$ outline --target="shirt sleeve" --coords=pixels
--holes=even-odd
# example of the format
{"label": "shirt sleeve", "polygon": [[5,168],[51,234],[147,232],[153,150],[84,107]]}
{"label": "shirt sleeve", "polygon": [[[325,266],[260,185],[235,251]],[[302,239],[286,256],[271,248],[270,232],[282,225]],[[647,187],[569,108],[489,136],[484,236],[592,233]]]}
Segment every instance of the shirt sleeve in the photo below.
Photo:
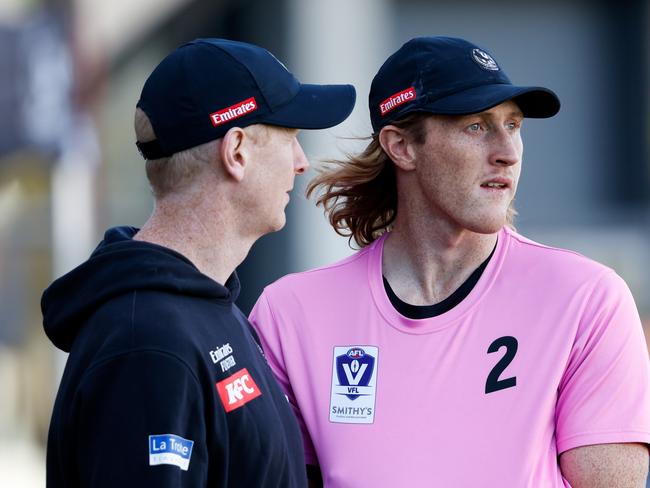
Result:
{"label": "shirt sleeve", "polygon": [[313,443],[297,402],[286,370],[281,337],[283,325],[276,320],[266,294],[262,293],[250,314],[249,320],[257,331],[268,363],[279,384],[286,395],[300,426],[304,447],[306,465],[319,465]]}
{"label": "shirt sleeve", "polygon": [[80,384],[73,407],[78,415],[74,416],[76,439],[76,448],[80,487],[97,488],[136,486],[149,486],[158,488],[207,487],[208,450],[206,444],[206,426],[201,388],[197,379],[187,365],[173,355],[156,351],[125,353],[96,366],[87,373]]}
{"label": "shirt sleeve", "polygon": [[585,304],[567,366],[559,387],[556,414],[556,438],[558,454],[583,445],[631,442],[650,443],[650,371],[647,347],[640,319],[632,296],[625,282],[611,270],[598,280]]}

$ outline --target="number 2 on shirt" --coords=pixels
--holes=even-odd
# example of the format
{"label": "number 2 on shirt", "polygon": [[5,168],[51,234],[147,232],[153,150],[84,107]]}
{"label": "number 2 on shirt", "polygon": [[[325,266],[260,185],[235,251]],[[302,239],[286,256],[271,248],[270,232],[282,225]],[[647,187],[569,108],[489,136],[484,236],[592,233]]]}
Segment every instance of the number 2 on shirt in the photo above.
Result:
{"label": "number 2 on shirt", "polygon": [[503,336],[493,341],[490,345],[487,352],[490,354],[496,352],[502,347],[506,347],[506,351],[502,358],[497,363],[491,371],[486,380],[485,391],[486,394],[509,388],[516,386],[516,376],[500,380],[499,377],[512,361],[517,353],[518,346],[518,342],[516,338],[511,336]]}

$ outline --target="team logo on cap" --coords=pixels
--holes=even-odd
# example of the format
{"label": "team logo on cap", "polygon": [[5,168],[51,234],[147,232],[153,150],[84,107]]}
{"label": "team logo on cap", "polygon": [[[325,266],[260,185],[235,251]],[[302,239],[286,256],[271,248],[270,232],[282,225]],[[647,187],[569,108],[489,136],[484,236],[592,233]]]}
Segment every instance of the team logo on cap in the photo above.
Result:
{"label": "team logo on cap", "polygon": [[488,54],[484,51],[475,47],[472,51],[472,57],[476,63],[483,68],[487,70],[494,71],[498,71],[499,68],[495,60]]}
{"label": "team logo on cap", "polygon": [[382,116],[383,116],[394,109],[403,104],[415,99],[416,97],[415,88],[411,87],[407,89],[394,94],[379,104],[380,111]]}
{"label": "team logo on cap", "polygon": [[210,114],[211,123],[216,127],[220,125],[231,121],[257,110],[258,106],[254,97],[250,98],[223,109]]}

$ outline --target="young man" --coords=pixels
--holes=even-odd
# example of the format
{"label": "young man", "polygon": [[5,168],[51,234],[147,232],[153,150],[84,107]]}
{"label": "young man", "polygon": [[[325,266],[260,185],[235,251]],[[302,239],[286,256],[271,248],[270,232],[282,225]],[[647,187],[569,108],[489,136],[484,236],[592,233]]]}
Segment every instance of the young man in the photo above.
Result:
{"label": "young man", "polygon": [[307,464],[319,467],[327,487],[565,487],[645,487],[650,436],[650,378],[647,352],[639,317],[627,286],[612,270],[574,253],[537,244],[512,229],[513,202],[520,174],[523,148],[520,130],[524,117],[549,118],[560,110],[557,96],[545,88],[513,86],[493,57],[484,50],[459,38],[414,38],[392,55],[375,76],[370,91],[370,111],[374,134],[365,152],[324,172],[308,187],[325,189],[319,199],[337,232],[350,234],[362,248],[356,255],[330,266],[284,278],[266,288],[251,315],[271,365],[295,409],[303,431]]}
{"label": "young man", "polygon": [[135,116],[136,135],[155,198],[154,212],[141,230],[125,227],[109,229],[89,260],[52,284],[42,296],[45,331],[56,346],[70,353],[53,411],[47,449],[47,487],[303,487],[307,483],[299,427],[263,356],[251,327],[234,303],[240,289],[235,270],[259,236],[282,228],[295,175],[303,173],[309,164],[296,138],[297,128],[317,129],[337,125],[351,113],[356,95],[352,86],[302,85],[271,53],[254,45],[218,39],[200,39],[180,47],[160,63],[145,83]]}

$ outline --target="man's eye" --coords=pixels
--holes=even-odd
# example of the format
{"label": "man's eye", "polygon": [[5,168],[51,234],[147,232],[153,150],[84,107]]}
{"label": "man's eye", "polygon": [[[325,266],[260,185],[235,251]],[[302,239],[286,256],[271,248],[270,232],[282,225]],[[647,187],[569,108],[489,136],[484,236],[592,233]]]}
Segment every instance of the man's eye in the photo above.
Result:
{"label": "man's eye", "polygon": [[476,123],[472,124],[467,128],[471,131],[478,131],[482,128],[481,127],[480,123]]}

